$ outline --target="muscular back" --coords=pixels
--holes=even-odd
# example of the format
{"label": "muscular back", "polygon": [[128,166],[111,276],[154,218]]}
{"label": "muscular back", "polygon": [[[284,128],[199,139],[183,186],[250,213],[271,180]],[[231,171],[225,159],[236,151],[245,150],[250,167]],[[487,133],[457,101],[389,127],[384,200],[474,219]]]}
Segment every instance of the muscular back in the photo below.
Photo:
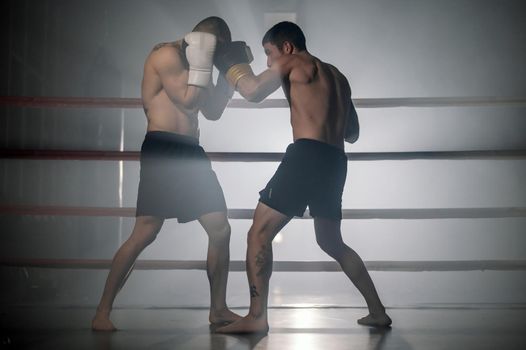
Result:
{"label": "muscular back", "polygon": [[301,53],[286,56],[287,62],[282,62],[291,69],[285,69],[289,72],[283,78],[283,88],[291,107],[291,121],[294,139],[305,138],[313,139],[328,143],[343,149],[343,140],[347,113],[350,107],[350,89],[347,79],[333,66],[323,62],[306,52]]}
{"label": "muscular back", "polygon": [[187,89],[188,72],[187,63],[181,53],[181,42],[165,43],[157,45],[152,51],[145,62],[141,91],[143,106],[148,122],[147,131],[165,131],[198,137],[198,123],[197,114],[199,109],[195,106],[188,106],[184,99],[184,95]]}

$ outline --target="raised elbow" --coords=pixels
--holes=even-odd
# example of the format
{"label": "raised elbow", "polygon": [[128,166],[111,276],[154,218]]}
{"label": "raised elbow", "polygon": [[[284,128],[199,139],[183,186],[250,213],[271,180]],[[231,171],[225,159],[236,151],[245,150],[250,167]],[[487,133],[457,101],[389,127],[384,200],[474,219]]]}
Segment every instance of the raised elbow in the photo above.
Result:
{"label": "raised elbow", "polygon": [[205,112],[207,113],[203,113],[204,118],[211,121],[216,121],[220,119],[222,114],[221,112]]}
{"label": "raised elbow", "polygon": [[262,101],[263,99],[262,97],[255,95],[250,95],[246,97],[246,100],[253,103],[258,103]]}

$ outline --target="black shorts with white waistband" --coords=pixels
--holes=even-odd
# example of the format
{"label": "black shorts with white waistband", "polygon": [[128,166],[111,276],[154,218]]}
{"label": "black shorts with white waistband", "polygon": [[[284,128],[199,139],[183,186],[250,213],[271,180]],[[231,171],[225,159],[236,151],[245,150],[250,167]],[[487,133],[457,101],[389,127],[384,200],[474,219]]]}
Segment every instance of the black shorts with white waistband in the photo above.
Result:
{"label": "black shorts with white waistband", "polygon": [[341,212],[342,206],[342,196],[347,173],[347,158],[345,153],[342,149],[320,141],[309,139],[299,139],[289,145],[280,165],[267,185],[260,193],[260,201],[283,214],[289,216],[302,216],[308,206],[310,211],[310,215],[314,217],[321,217],[338,220],[342,218]]}
{"label": "black shorts with white waistband", "polygon": [[213,212],[226,212],[226,205],[224,195],[215,173],[212,169],[210,160],[196,138],[168,132],[159,131],[147,132],[141,148],[140,175],[136,216],[153,216],[163,218],[177,218],[179,222],[187,222],[195,220],[205,214]]}

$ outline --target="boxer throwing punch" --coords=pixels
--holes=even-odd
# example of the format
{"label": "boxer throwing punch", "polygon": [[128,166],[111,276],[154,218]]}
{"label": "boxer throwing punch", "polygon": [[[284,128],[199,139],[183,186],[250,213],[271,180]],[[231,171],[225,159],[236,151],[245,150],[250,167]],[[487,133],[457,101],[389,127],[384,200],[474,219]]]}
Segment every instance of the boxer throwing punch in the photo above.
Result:
{"label": "boxer throwing punch", "polygon": [[260,193],[260,197],[248,235],[248,244],[246,260],[250,297],[249,315],[238,321],[217,330],[222,333],[268,332],[267,305],[273,258],[272,251],[272,242],[277,233],[295,216],[302,216],[308,205],[314,220],[314,228],[317,242],[321,248],[341,265],[342,269],[365,298],[369,311],[368,315],[358,320],[359,324],[377,327],[389,326],[391,322],[380,299],[370,276],[358,254],[343,242],[340,229],[341,219],[341,200],[347,172],[347,160],[344,150],[344,140],[355,142],[359,134],[358,118],[351,100],[351,90],[348,81],[335,67],[316,58],[307,51],[303,32],[295,23],[282,22],[269,29],[262,41],[269,68],[257,76],[251,70],[244,45],[237,43],[228,44],[216,54],[215,64],[226,76],[231,85],[248,101],[259,102],[281,86],[290,105],[292,129],[294,142],[288,146],[284,157],[275,174]]}

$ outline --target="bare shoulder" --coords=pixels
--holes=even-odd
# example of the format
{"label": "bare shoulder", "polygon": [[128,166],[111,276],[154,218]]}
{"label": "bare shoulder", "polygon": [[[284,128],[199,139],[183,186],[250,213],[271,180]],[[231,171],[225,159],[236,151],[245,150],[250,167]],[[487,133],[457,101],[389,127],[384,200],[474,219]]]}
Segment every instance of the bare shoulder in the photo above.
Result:
{"label": "bare shoulder", "polygon": [[172,47],[173,48],[177,47],[176,44],[176,42],[168,42],[166,43],[160,43],[154,46],[152,50],[152,52],[154,52],[159,51],[159,50],[164,48],[168,48]]}
{"label": "bare shoulder", "polygon": [[163,67],[167,65],[172,66],[184,66],[184,61],[181,46],[179,41],[176,42],[160,43],[154,46],[147,59],[146,63],[156,67],[160,66]]}
{"label": "bare shoulder", "polygon": [[300,54],[295,54],[291,55],[285,55],[287,60],[284,60],[284,64],[291,80],[296,81],[302,83],[308,83],[314,80],[318,73],[318,67],[316,63],[320,61],[315,57],[309,54],[304,55]]}
{"label": "bare shoulder", "polygon": [[326,66],[337,78],[342,79],[342,78],[345,79],[345,77],[340,71],[337,67],[330,63],[324,62],[321,63]]}
{"label": "bare shoulder", "polygon": [[332,73],[338,82],[340,84],[344,87],[348,89],[350,92],[350,85],[348,80],[344,74],[335,66],[329,63],[323,62],[323,63]]}

